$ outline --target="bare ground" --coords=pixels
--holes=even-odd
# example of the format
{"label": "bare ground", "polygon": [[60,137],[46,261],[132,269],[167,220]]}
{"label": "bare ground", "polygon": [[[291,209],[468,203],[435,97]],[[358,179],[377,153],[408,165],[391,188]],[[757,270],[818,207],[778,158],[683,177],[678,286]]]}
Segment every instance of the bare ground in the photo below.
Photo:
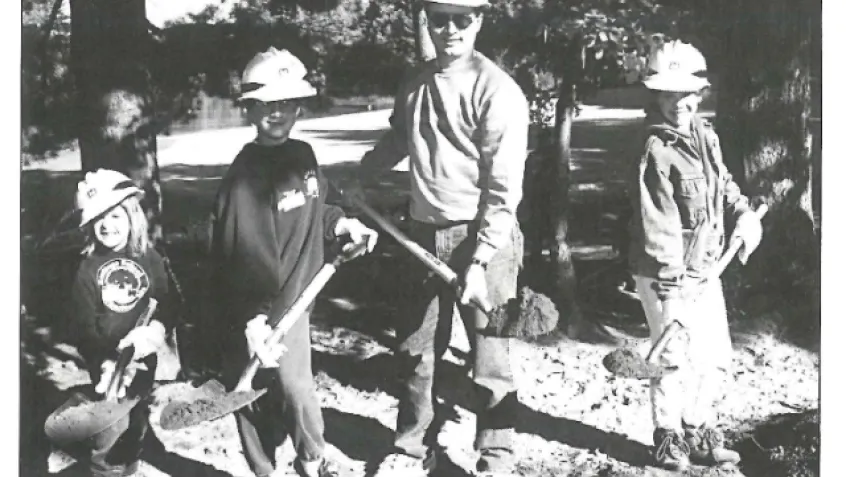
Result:
{"label": "bare ground", "polygon": [[[596,328],[612,332],[602,340],[586,335],[575,341],[559,335],[538,343],[515,342],[513,364],[521,401],[516,438],[518,465],[515,476],[654,476],[673,475],[647,465],[651,430],[647,382],[616,379],[601,366],[602,357],[616,345],[628,341],[644,346],[647,332],[636,305],[615,295],[607,282],[585,280],[579,296],[587,316]],[[357,474],[390,445],[396,414],[396,390],[393,378],[392,321],[399,319],[397,278],[407,257],[389,240],[383,239],[375,255],[350,264],[338,273],[319,300],[312,326],[315,380],[326,423],[326,438]],[[818,408],[819,356],[814,347],[800,347],[771,326],[771,316],[751,316],[733,311],[734,366],[717,409],[719,419],[745,458],[740,469],[718,470],[697,468],[689,475],[777,476],[818,475]],[[29,171],[24,175],[22,224],[24,259],[21,352],[21,476],[72,475],[79,470],[51,449],[40,430],[47,414],[64,400],[70,388],[89,384],[75,350],[63,344],[62,295],[74,262],[62,249],[74,242],[72,234],[54,242],[58,253],[29,256],[26,248],[51,227],[73,195],[76,173]],[[616,212],[627,145],[633,141],[637,120],[599,120],[577,124],[572,244],[580,277],[594,276],[613,265],[613,241],[600,218]],[[231,417],[181,431],[163,431],[157,424],[161,407],[190,388],[187,382],[164,382],[155,390],[151,433],[145,451],[140,477],[179,476],[249,476]],[[173,245],[169,250],[188,301],[187,322],[203,314],[203,270],[201,250],[205,212],[226,165],[182,162],[163,166],[167,215],[165,220]],[[467,350],[466,336],[456,330],[439,389],[440,442],[449,458],[437,475],[466,476],[475,459],[472,447],[475,419],[469,399],[472,390],[463,359]],[[375,130],[347,128],[313,128],[307,133],[323,139],[323,155],[333,153],[348,140],[363,150],[379,135]],[[406,182],[399,173],[370,193],[371,199],[401,224]],[[327,164],[326,174],[343,187],[355,164]],[[186,363],[203,355],[194,335],[182,335]],[[288,442],[279,449],[278,462],[289,463],[294,455]],[[295,475],[289,464],[280,475]]]}

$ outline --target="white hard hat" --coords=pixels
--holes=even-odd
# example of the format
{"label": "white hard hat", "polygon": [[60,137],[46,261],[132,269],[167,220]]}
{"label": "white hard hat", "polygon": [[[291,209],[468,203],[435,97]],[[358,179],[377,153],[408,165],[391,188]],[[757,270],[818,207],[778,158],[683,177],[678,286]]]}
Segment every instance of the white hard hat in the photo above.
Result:
{"label": "white hard hat", "polygon": [[243,73],[241,81],[242,94],[238,100],[253,99],[265,102],[277,101],[314,96],[316,92],[315,88],[304,79],[308,72],[302,62],[287,50],[278,50],[271,46],[267,51],[257,54],[247,65]]}
{"label": "white hard hat", "polygon": [[488,0],[424,0],[425,3],[432,3],[443,4],[475,8],[484,6],[489,4]]}
{"label": "white hard hat", "polygon": [[662,45],[651,54],[648,63],[649,72],[643,82],[646,87],[653,90],[676,92],[697,92],[710,85],[709,81],[705,76],[707,69],[706,62],[702,54],[694,47],[689,44],[676,40]]}
{"label": "white hard hat", "polygon": [[125,175],[117,171],[106,169],[99,169],[94,172],[88,172],[83,181],[79,182],[76,197],[76,208],[81,211],[80,227],[84,226],[102,214],[120,203],[127,198],[134,195],[143,195],[143,191],[139,188]]}

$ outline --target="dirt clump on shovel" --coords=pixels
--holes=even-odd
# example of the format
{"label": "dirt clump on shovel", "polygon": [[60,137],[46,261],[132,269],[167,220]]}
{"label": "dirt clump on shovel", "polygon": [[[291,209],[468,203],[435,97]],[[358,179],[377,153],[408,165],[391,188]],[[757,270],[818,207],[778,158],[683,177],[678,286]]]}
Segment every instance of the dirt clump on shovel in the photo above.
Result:
{"label": "dirt clump on shovel", "polygon": [[606,369],[617,376],[637,379],[652,378],[657,378],[666,374],[669,370],[656,364],[650,364],[633,348],[622,348],[615,350],[604,357],[602,362]]}
{"label": "dirt clump on shovel", "polygon": [[536,292],[524,285],[519,291],[516,298],[511,299],[505,304],[497,307],[492,311],[486,332],[499,336],[523,338],[534,338],[548,334],[556,329],[560,314],[551,299],[545,295]]}
{"label": "dirt clump on shovel", "polygon": [[256,393],[250,391],[234,392],[212,398],[203,397],[190,401],[179,401],[174,403],[162,415],[160,423],[162,429],[169,430],[179,429],[195,425],[205,421],[209,421],[223,416],[241,407],[245,401],[249,401]]}

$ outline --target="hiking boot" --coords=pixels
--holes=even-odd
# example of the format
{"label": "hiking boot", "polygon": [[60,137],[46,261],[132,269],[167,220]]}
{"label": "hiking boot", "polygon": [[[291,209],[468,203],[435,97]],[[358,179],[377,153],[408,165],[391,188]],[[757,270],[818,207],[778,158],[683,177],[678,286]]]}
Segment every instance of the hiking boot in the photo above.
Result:
{"label": "hiking boot", "polygon": [[680,433],[673,430],[659,428],[654,431],[653,440],[655,444],[654,453],[654,458],[657,466],[668,470],[681,471],[687,470],[690,464],[689,453],[690,455],[690,449]]}
{"label": "hiking boot", "polygon": [[294,468],[298,476],[303,477],[338,477],[351,475],[350,471],[342,468],[339,463],[331,459],[324,458],[310,462],[304,462],[298,459],[294,462]]}
{"label": "hiking boot", "polygon": [[514,475],[512,462],[513,456],[511,451],[505,452],[501,450],[491,449],[486,449],[481,451],[480,456],[476,463],[474,477],[509,477]]}
{"label": "hiking boot", "polygon": [[399,452],[392,452],[383,458],[374,472],[370,474],[373,477],[427,477],[435,468],[437,463],[436,454],[433,452],[429,452],[424,460]]}
{"label": "hiking boot", "polygon": [[723,433],[717,429],[708,427],[703,425],[699,427],[684,427],[684,441],[689,446],[690,452],[690,460],[697,465],[716,466],[727,464],[736,464],[741,461],[740,455],[736,452],[725,448],[725,441]]}

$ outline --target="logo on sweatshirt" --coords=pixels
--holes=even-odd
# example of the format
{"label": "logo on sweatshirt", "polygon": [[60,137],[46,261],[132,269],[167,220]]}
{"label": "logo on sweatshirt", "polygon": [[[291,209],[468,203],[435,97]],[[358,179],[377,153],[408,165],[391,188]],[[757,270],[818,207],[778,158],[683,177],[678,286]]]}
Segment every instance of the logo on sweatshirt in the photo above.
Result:
{"label": "logo on sweatshirt", "polygon": [[150,285],[149,279],[145,271],[133,260],[122,258],[117,258],[104,263],[97,271],[97,283],[100,289],[102,302],[111,311],[121,313],[130,311],[145,295],[149,289]]}

